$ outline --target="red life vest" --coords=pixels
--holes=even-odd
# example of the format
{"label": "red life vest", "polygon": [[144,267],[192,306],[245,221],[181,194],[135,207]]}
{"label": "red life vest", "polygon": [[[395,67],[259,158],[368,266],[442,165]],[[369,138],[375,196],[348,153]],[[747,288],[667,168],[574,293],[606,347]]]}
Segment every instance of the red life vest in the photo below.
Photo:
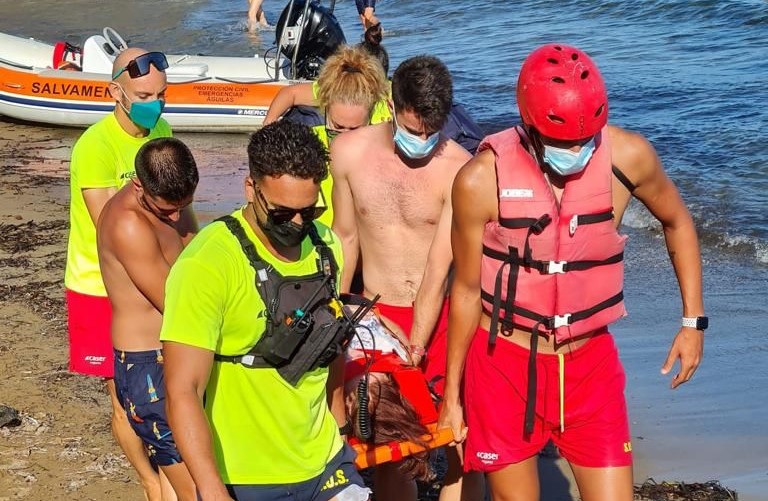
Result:
{"label": "red life vest", "polygon": [[[424,375],[420,369],[406,364],[399,356],[393,353],[383,354],[378,351],[366,351],[367,355],[374,358],[368,370],[370,372],[378,372],[390,374],[397,385],[402,395],[415,409],[419,417],[420,422],[425,425],[434,423],[438,420],[438,415]],[[345,382],[366,372],[367,360],[364,356],[356,359],[348,360],[345,367]]]}
{"label": "red life vest", "polygon": [[514,128],[487,137],[478,150],[490,149],[495,153],[499,208],[498,221],[489,222],[484,229],[481,280],[483,309],[491,317],[489,344],[494,345],[500,324],[503,335],[515,328],[532,332],[531,341],[524,432],[529,435],[533,429],[536,394],[536,356],[539,333],[554,334],[556,343],[597,330],[626,315],[623,300],[623,254],[626,237],[619,234],[614,226],[612,204],[612,168],[609,136],[605,127],[596,137],[596,149],[586,168],[581,173],[570,176],[566,182],[559,205],[538,163],[529,150],[527,138],[522,130]]}
{"label": "red life vest", "polygon": [[612,207],[612,171],[609,138],[605,128],[596,138],[596,149],[587,167],[567,180],[559,206],[553,192],[535,159],[528,150],[524,133],[515,128],[487,137],[479,149],[491,149],[496,157],[499,209],[498,221],[487,223],[483,237],[482,278],[482,301],[484,310],[492,317],[491,334],[493,344],[500,322],[502,332],[517,328],[533,332],[554,333],[556,341],[560,342],[601,328],[625,315],[623,299],[623,254],[626,237],[619,234],[614,226]]}

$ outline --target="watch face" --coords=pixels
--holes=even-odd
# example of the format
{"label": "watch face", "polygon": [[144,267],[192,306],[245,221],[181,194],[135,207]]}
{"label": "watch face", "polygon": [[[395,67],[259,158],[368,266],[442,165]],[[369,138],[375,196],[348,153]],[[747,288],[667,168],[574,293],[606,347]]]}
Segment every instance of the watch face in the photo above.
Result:
{"label": "watch face", "polygon": [[699,330],[704,330],[708,328],[708,317],[704,316],[705,317],[698,317],[697,319],[697,323],[696,328]]}

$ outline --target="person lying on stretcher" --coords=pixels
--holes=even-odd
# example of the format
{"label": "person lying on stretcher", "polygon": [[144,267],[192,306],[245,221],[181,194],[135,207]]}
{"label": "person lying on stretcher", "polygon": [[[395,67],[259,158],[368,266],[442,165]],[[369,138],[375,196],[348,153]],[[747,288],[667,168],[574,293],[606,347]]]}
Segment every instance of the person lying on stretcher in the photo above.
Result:
{"label": "person lying on stretcher", "polygon": [[[354,444],[358,441],[376,445],[410,442],[424,449],[429,449],[425,438],[430,432],[426,425],[436,423],[438,417],[432,395],[422,372],[412,364],[407,347],[407,339],[402,331],[394,323],[380,316],[374,308],[365,315],[356,328],[356,332],[345,350],[345,400],[347,416],[352,426],[349,442]],[[407,477],[422,480],[430,479],[433,475],[428,462],[428,452],[424,451],[403,458],[399,468]],[[356,307],[344,306],[351,312]]]}

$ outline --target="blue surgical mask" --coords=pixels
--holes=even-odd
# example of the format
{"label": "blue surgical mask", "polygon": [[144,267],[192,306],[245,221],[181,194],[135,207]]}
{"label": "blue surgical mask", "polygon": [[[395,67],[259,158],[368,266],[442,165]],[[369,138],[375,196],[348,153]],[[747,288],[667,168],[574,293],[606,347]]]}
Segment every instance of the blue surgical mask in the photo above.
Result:
{"label": "blue surgical mask", "polygon": [[[120,105],[127,114],[133,123],[145,129],[152,130],[156,125],[162,113],[165,102],[162,100],[153,100],[151,101],[131,101],[130,110],[126,109],[124,105],[118,101]],[[121,87],[119,87],[124,96],[130,100]]]}
{"label": "blue surgical mask", "polygon": [[582,171],[586,166],[590,160],[595,150],[595,138],[593,137],[590,141],[583,145],[577,153],[567,149],[558,148],[544,144],[544,160],[550,167],[553,171],[561,176],[568,176]]}
{"label": "blue surgical mask", "polygon": [[409,133],[399,127],[396,118],[394,119],[395,127],[394,141],[396,145],[405,156],[412,159],[421,159],[427,157],[433,151],[439,140],[439,131],[434,133],[425,139]]}

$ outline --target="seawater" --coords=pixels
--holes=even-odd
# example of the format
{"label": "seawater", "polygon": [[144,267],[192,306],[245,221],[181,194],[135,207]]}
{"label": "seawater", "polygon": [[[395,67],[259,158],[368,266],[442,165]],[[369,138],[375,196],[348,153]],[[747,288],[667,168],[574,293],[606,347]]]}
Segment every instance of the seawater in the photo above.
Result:
{"label": "seawater", "polygon": [[[454,74],[454,93],[489,134],[515,124],[520,120],[515,101],[516,77],[524,57],[538,45],[549,42],[571,43],[587,51],[599,65],[608,87],[611,122],[644,135],[653,143],[670,177],[676,183],[695,220],[702,244],[706,309],[712,321],[705,341],[705,358],[693,380],[674,392],[668,388],[669,378],[658,374],[677,329],[681,312],[679,294],[658,223],[640,203],[632,204],[621,229],[630,235],[625,288],[630,315],[613,327],[627,372],[627,391],[639,481],[648,476],[698,481],[717,479],[740,491],[741,499],[768,499],[768,437],[761,419],[768,414],[768,369],[763,359],[768,353],[768,149],[764,128],[768,122],[768,68],[765,63],[768,34],[768,2],[760,0],[720,0],[505,1],[380,0],[377,5],[393,67],[417,53],[440,56]],[[76,43],[109,24],[132,43],[177,53],[247,56],[273,47],[275,32],[245,33],[246,0],[153,0],[55,3],[48,0],[0,1],[0,31],[53,41],[63,39]],[[246,135],[183,135],[201,157],[206,183],[197,205],[207,213],[226,213],[240,201]],[[362,32],[353,0],[338,0],[334,8],[350,43],[359,42]],[[285,2],[264,0],[268,19],[275,23]]]}

